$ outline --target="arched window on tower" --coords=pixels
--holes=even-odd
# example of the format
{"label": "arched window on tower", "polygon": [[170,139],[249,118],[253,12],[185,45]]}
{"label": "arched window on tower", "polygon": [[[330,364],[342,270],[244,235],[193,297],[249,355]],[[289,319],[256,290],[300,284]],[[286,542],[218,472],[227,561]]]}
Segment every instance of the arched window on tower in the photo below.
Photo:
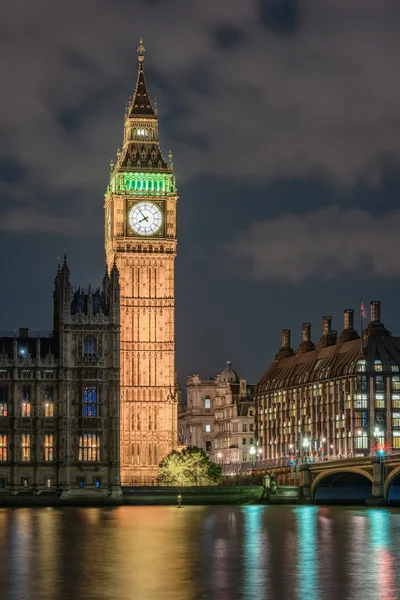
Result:
{"label": "arched window on tower", "polygon": [[97,351],[97,341],[95,336],[93,335],[89,335],[84,338],[83,351],[83,353],[85,358],[92,358],[96,357]]}

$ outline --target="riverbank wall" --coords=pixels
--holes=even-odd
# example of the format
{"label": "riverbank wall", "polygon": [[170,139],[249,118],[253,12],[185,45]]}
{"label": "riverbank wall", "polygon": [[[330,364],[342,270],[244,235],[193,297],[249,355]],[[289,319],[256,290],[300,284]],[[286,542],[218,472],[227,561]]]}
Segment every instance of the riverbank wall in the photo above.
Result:
{"label": "riverbank wall", "polygon": [[63,497],[55,493],[50,492],[38,494],[34,492],[20,492],[16,494],[0,494],[0,507],[17,507],[46,506],[58,507],[67,506],[121,506],[125,505],[138,506],[177,506],[179,497],[182,506],[189,505],[240,505],[257,503],[262,499],[265,489],[261,486],[256,486],[188,487],[131,487],[122,489],[122,495],[115,497],[109,496],[104,493],[89,492],[85,490],[80,491],[68,497]]}

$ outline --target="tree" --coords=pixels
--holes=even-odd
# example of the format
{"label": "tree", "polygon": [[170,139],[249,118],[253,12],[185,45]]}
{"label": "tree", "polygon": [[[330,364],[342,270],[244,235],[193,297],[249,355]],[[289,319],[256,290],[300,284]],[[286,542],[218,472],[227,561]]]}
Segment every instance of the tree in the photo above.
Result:
{"label": "tree", "polygon": [[189,446],[180,451],[172,450],[161,462],[159,466],[158,481],[159,485],[174,486],[212,486],[220,484],[223,478],[221,467],[211,461],[206,453],[203,449],[193,446]]}

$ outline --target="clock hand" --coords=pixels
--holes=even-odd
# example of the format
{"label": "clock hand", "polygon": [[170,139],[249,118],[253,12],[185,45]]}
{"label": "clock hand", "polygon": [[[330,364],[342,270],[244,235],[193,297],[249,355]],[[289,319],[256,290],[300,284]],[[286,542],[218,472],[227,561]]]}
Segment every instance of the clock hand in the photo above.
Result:
{"label": "clock hand", "polygon": [[141,216],[145,217],[140,221],[140,223],[144,221],[144,220],[147,221],[148,221],[148,217],[146,217],[143,215]]}

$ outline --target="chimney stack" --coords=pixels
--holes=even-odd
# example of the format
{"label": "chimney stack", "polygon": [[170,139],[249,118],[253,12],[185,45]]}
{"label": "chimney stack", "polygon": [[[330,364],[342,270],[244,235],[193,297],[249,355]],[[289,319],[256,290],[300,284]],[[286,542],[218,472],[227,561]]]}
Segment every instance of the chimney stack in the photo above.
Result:
{"label": "chimney stack", "polygon": [[344,329],[354,329],[354,309],[345,309],[344,312]]}
{"label": "chimney stack", "polygon": [[380,301],[371,301],[370,304],[370,321],[371,323],[376,322],[381,322],[381,313],[380,309],[381,303]]}
{"label": "chimney stack", "polygon": [[331,331],[331,327],[332,317],[330,316],[326,316],[322,317],[322,333],[324,336],[329,335],[329,334]]}
{"label": "chimney stack", "polygon": [[302,326],[302,340],[303,342],[307,342],[311,341],[311,323],[303,323]]}
{"label": "chimney stack", "polygon": [[291,330],[289,329],[283,329],[282,332],[282,348],[290,348],[290,344]]}
{"label": "chimney stack", "polygon": [[289,329],[282,329],[282,346],[278,353],[275,355],[275,359],[278,360],[289,357],[289,356],[293,356],[294,354],[293,350],[290,345],[291,330]]}

